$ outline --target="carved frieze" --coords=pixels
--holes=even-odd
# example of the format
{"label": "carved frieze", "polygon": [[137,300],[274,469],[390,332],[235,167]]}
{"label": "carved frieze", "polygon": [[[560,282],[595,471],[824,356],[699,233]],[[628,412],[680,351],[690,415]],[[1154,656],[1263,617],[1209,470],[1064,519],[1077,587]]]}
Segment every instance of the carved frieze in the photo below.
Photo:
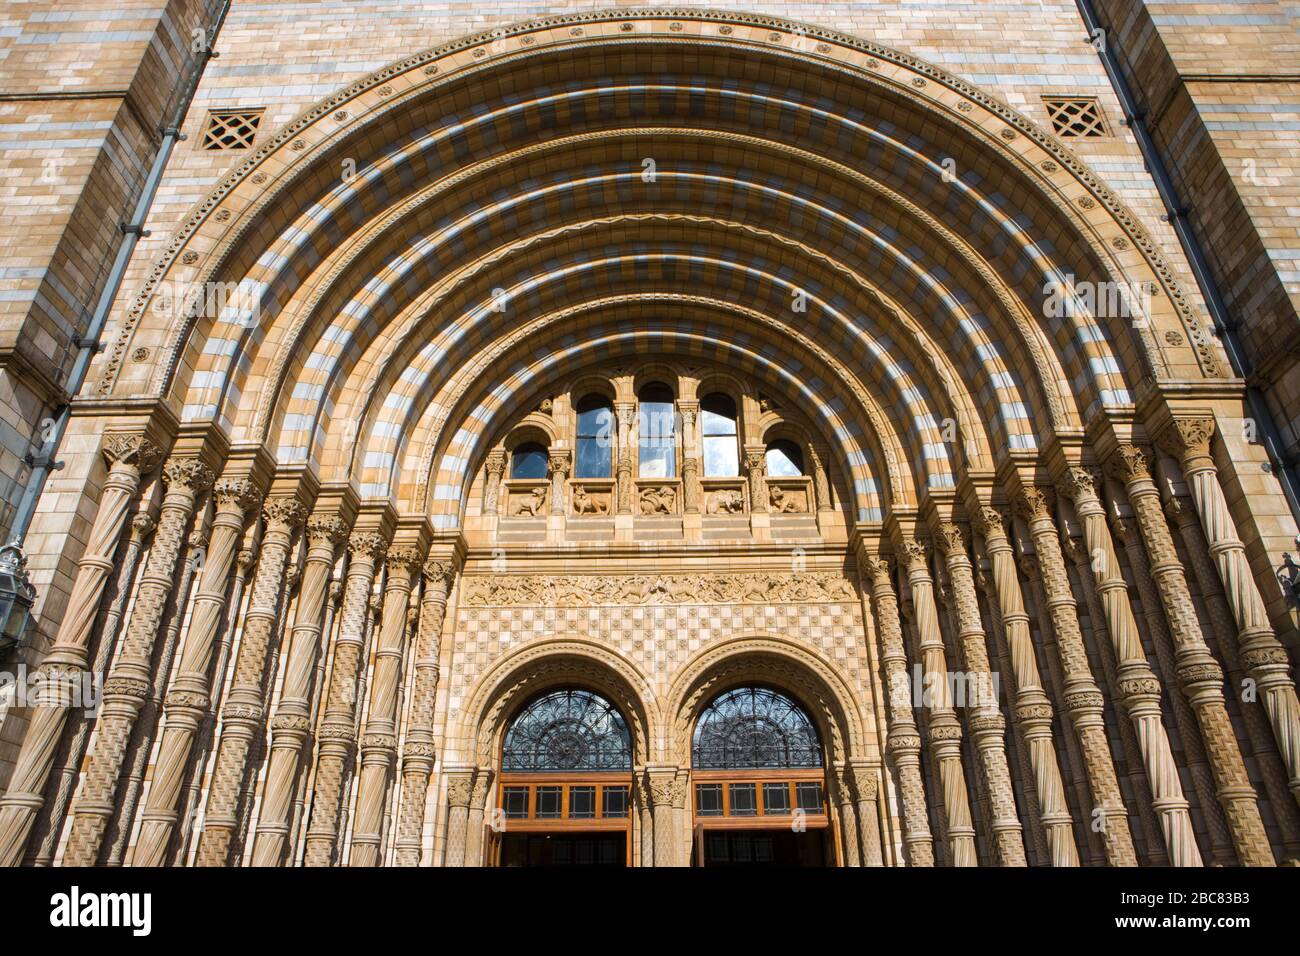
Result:
{"label": "carved frieze", "polygon": [[498,606],[511,605],[566,606],[728,603],[811,603],[856,600],[852,584],[841,575],[829,572],[789,574],[755,572],[732,574],[664,574],[613,576],[591,575],[530,575],[468,576],[464,579],[463,603],[468,606]]}

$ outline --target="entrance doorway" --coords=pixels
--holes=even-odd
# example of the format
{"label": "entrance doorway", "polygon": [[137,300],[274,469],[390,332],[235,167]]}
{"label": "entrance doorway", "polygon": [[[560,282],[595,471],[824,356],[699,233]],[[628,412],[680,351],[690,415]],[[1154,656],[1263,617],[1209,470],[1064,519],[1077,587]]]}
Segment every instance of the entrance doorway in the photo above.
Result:
{"label": "entrance doorway", "polygon": [[501,771],[489,849],[489,863],[501,866],[631,865],[632,767],[630,734],[623,716],[604,698],[585,690],[566,689],[545,693],[525,705],[511,723],[503,743]]}
{"label": "entrance doorway", "polygon": [[698,865],[713,867],[764,865],[795,867],[820,867],[826,865],[827,849],[825,842],[826,829],[809,830],[801,833],[788,830],[715,830],[703,830],[700,843]]}

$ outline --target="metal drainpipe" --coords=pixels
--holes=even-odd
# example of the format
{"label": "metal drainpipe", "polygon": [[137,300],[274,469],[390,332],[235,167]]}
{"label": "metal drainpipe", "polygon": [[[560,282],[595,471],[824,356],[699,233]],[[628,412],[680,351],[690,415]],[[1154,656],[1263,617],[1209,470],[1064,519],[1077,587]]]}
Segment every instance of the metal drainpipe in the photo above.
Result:
{"label": "metal drainpipe", "polygon": [[32,472],[15,513],[10,534],[10,543],[20,549],[30,526],[36,505],[50,472],[61,468],[63,463],[54,461],[71,416],[71,403],[83,385],[93,358],[105,345],[100,339],[129,262],[141,236],[148,235],[144,227],[161,179],[176,142],[185,138],[180,129],[208,60],[218,55],[213,51],[219,31],[229,10],[231,0],[224,0],[204,47],[180,89],[182,94],[174,112],[172,123],[163,129],[161,142],[129,221],[121,225],[123,238],[85,334],[72,340],[78,349],[65,386],[68,399],[57,408],[49,435],[36,456],[29,456]]}
{"label": "metal drainpipe", "polygon": [[1167,217],[1174,229],[1209,309],[1216,333],[1223,345],[1235,374],[1246,381],[1246,398],[1252,416],[1257,423],[1273,472],[1278,476],[1294,518],[1300,524],[1300,489],[1297,485],[1296,462],[1287,459],[1278,429],[1262,393],[1249,382],[1253,370],[1235,331],[1236,326],[1208,267],[1204,253],[1191,227],[1164,163],[1150,136],[1143,117],[1113,53],[1111,34],[1102,27],[1091,0],[1075,0],[1091,37],[1101,35],[1104,39],[1098,54],[1123,108],[1127,124],[1132,131],[1166,209]]}

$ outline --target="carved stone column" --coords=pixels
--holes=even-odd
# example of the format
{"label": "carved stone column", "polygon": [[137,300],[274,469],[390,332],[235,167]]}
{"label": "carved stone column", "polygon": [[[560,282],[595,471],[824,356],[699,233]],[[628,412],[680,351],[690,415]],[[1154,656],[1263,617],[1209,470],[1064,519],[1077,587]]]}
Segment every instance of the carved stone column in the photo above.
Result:
{"label": "carved stone column", "polygon": [[976,527],[984,541],[991,568],[997,607],[1004,629],[1015,686],[1014,714],[1023,734],[1034,779],[1039,812],[1054,867],[1072,867],[1080,865],[1071,820],[1053,739],[1051,702],[1043,687],[1017,572],[1014,553],[1006,532],[1006,519],[1001,511],[985,506],[976,516]]}
{"label": "carved stone column", "polygon": [[166,864],[166,854],[177,819],[179,801],[195,738],[210,704],[213,659],[225,613],[226,597],[236,554],[249,516],[261,501],[255,485],[245,477],[218,480],[213,491],[216,508],[208,548],[175,676],[164,702],[164,728],[133,861],[135,866],[161,866]]}
{"label": "carved stone column", "polygon": [[928,563],[926,546],[914,539],[902,543],[916,618],[924,674],[939,678],[932,681],[933,699],[929,721],[929,745],[941,779],[946,832],[954,866],[978,866],[967,785],[961,758],[961,728],[951,700],[947,678],[949,671],[935,603],[934,587]]}
{"label": "carved stone column", "polygon": [[264,531],[248,612],[245,617],[228,697],[222,711],[222,724],[196,861],[199,866],[227,866],[239,848],[235,845],[239,824],[239,807],[254,743],[264,733],[269,664],[275,640],[288,563],[296,530],[304,521],[306,508],[294,497],[269,499],[263,511]]}
{"label": "carved stone column", "polygon": [[1107,860],[1111,866],[1137,866],[1136,855],[1104,723],[1104,698],[1093,676],[1078,619],[1076,607],[1052,515],[1050,493],[1030,487],[1022,491],[1018,503],[1034,544],[1047,607],[1056,639],[1064,678],[1062,702],[1079,742],[1096,811],[1100,810]]}
{"label": "carved stone column", "polygon": [[649,768],[646,773],[646,782],[650,792],[654,827],[654,866],[667,867],[679,865],[677,861],[677,834],[675,823],[674,805],[681,801],[680,786],[677,768]]}
{"label": "carved stone column", "polygon": [[1070,468],[1063,482],[1063,490],[1074,499],[1076,512],[1083,527],[1086,546],[1092,556],[1093,573],[1106,615],[1108,633],[1116,654],[1119,698],[1134,724],[1171,862],[1175,866],[1202,866],[1202,862],[1160,709],[1161,684],[1146,659],[1129,601],[1127,589],[1106,523],[1105,512],[1096,493],[1094,475],[1086,469]]}
{"label": "carved stone column", "polygon": [[487,454],[485,464],[485,482],[483,508],[484,515],[498,515],[499,507],[501,483],[505,471],[506,461],[506,455],[504,451],[494,449]]}
{"label": "carved stone column", "polygon": [[844,770],[842,787],[852,792],[861,852],[860,865],[868,867],[884,866],[883,846],[879,822],[878,793],[879,768],[875,766],[853,763]]}
{"label": "carved stone column", "polygon": [[992,827],[999,865],[1023,867],[1027,865],[1021,824],[1018,818],[1006,754],[1005,723],[993,691],[993,680],[987,652],[987,642],[980,616],[971,563],[960,527],[951,522],[941,524],[938,537],[954,592],[958,637],[967,671],[967,688],[971,676],[975,677],[978,689],[976,702],[968,721],[987,787],[992,814]]}
{"label": "carved stone column", "polygon": [[648,780],[644,771],[638,769],[634,774],[633,789],[635,796],[635,812],[639,815],[641,846],[640,867],[650,867],[654,865],[654,837],[653,814]]}
{"label": "carved stone column", "polygon": [[700,461],[695,458],[689,457],[684,459],[682,472],[683,480],[683,491],[684,513],[691,514],[699,513],[701,504]]}
{"label": "carved stone column", "polygon": [[318,514],[308,521],[306,531],[308,550],[305,558],[294,625],[288,639],[288,649],[279,703],[271,723],[271,743],[266,780],[254,842],[252,862],[254,866],[284,866],[288,849],[291,806],[303,764],[311,728],[312,703],[318,660],[322,652],[322,626],[329,582],[338,548],[347,538],[348,526],[338,515]]}
{"label": "carved stone column", "polygon": [[494,775],[490,768],[481,768],[476,771],[467,816],[464,866],[479,867],[483,866],[484,824],[485,807]]}
{"label": "carved stone column", "polygon": [[1222,577],[1226,599],[1238,627],[1236,636],[1242,665],[1256,683],[1287,771],[1292,796],[1300,802],[1300,707],[1287,653],[1274,633],[1263,600],[1227,504],[1209,448],[1215,422],[1210,417],[1180,418],[1160,436],[1164,445],[1179,459],[1215,565]]}
{"label": "carved stone column", "polygon": [[913,716],[911,687],[897,601],[891,580],[888,562],[869,553],[864,546],[859,546],[858,559],[863,586],[870,582],[874,617],[881,644],[881,659],[885,673],[887,732],[887,750],[893,761],[899,782],[904,822],[904,841],[909,865],[920,867],[934,866],[933,840],[929,827],[921,765],[921,737]]}
{"label": "carved stone column", "polygon": [[139,488],[141,475],[153,469],[162,454],[157,447],[140,435],[110,435],[102,449],[110,470],[101,490],[100,503],[78,569],[54,645],[37,672],[45,693],[41,706],[35,707],[6,792],[0,799],[0,866],[15,866],[21,861],[25,844],[44,800],[42,795],[55,759],[55,751],[64,729],[74,686],[79,686],[86,666],[90,637],[107,581],[114,568],[113,558],[132,503]]}
{"label": "carved stone column", "polygon": [[415,658],[415,676],[409,723],[402,752],[403,780],[395,849],[397,866],[418,866],[420,862],[424,820],[429,780],[434,766],[435,748],[433,733],[434,715],[440,663],[440,645],[449,592],[457,567],[445,554],[429,559],[424,566],[424,585]]}
{"label": "carved stone column", "polygon": [[635,420],[636,408],[635,403],[617,403],[615,407],[618,429],[617,460],[616,474],[617,484],[617,510],[619,514],[632,514],[634,509],[634,490],[632,447],[632,427]]}
{"label": "carved stone column", "polygon": [[829,790],[828,796],[838,808],[840,845],[843,853],[843,866],[847,868],[857,868],[861,866],[861,842],[855,796],[853,791],[850,771],[846,765],[836,764],[828,774]]}
{"label": "carved stone column", "polygon": [[306,838],[304,864],[308,866],[331,866],[334,862],[344,798],[345,778],[356,736],[357,691],[365,643],[371,589],[387,548],[386,538],[372,531],[357,531],[349,539],[350,560],[345,578],[341,625],[335,643],[334,657],[320,730],[314,804]]}
{"label": "carved stone column", "polygon": [[817,511],[829,511],[834,509],[827,469],[825,464],[826,452],[822,446],[808,445],[808,452],[813,480],[813,489],[816,501],[815,507]]}
{"label": "carved stone column", "polygon": [[550,512],[554,515],[562,515],[566,513],[567,503],[567,481],[571,465],[571,451],[567,449],[551,449],[549,456],[551,479]]}
{"label": "carved stone column", "polygon": [[1149,453],[1133,445],[1122,445],[1110,462],[1112,474],[1124,484],[1151,562],[1150,571],[1160,595],[1173,637],[1176,671],[1181,688],[1193,710],[1205,743],[1205,750],[1237,856],[1244,865],[1273,866],[1274,861],[1257,802],[1229,717],[1223,692],[1223,672],[1204,639],[1183,570],[1164,516],[1159,494],[1151,478]]}
{"label": "carved stone column", "polygon": [[751,513],[763,513],[769,511],[769,505],[766,486],[766,449],[761,446],[746,446],[744,450],[744,458],[746,473],[748,477]]}
{"label": "carved stone column", "polygon": [[[1218,645],[1226,667],[1230,686],[1242,688],[1245,675],[1235,637],[1237,629],[1196,514],[1182,497],[1170,495],[1165,505],[1166,514],[1178,529],[1211,620],[1211,631],[1219,636]],[[1300,853],[1300,813],[1288,787],[1287,773],[1276,747],[1267,714],[1260,700],[1242,700],[1239,708],[1259,773],[1282,835],[1286,854],[1293,859]]]}
{"label": "carved stone column", "polygon": [[361,749],[361,766],[349,861],[352,866],[378,866],[383,810],[389,777],[396,757],[397,741],[397,702],[406,647],[407,611],[415,575],[423,558],[421,548],[401,547],[388,551],[381,629],[374,656],[374,668],[370,688],[370,701]]}
{"label": "carved stone column", "polygon": [[128,629],[104,688],[92,757],[77,804],[63,864],[71,866],[92,866],[96,863],[105,830],[115,808],[115,797],[132,730],[154,684],[153,664],[154,650],[168,600],[174,590],[179,557],[198,497],[212,485],[211,470],[196,458],[170,459],[163,468],[167,487],[153,544],[140,580]]}
{"label": "carved stone column", "polygon": [[[50,799],[42,809],[36,827],[38,845],[29,853],[23,864],[48,867],[53,860],[63,823],[70,804],[95,720],[82,711],[70,715],[75,724],[71,737],[56,769],[56,778],[49,789]],[[112,658],[121,622],[132,593],[144,542],[156,527],[156,521],[149,513],[137,513],[132,520],[127,543],[114,585],[114,598],[104,617],[94,661],[90,663],[91,674],[105,674]]]}
{"label": "carved stone column", "polygon": [[447,770],[447,824],[446,843],[444,851],[444,867],[464,867],[465,857],[469,811],[472,795],[474,773],[472,769]]}

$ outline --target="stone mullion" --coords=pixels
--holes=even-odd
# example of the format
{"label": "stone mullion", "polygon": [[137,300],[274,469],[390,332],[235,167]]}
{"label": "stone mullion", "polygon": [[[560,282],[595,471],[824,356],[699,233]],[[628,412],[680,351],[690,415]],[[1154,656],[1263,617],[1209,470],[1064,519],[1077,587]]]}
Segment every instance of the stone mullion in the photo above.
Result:
{"label": "stone mullion", "polygon": [[914,539],[903,544],[907,559],[908,580],[915,612],[924,675],[938,675],[932,682],[939,698],[929,709],[929,744],[937,765],[942,789],[946,832],[953,866],[974,866],[978,864],[967,784],[961,757],[961,727],[949,696],[947,677],[950,671],[947,661],[935,602],[933,581],[928,565],[925,546]]}
{"label": "stone mullion", "polygon": [[[1198,723],[1185,693],[1170,694],[1170,707],[1182,745],[1184,763],[1189,773],[1209,838],[1212,865],[1233,865],[1236,861],[1233,841],[1216,795],[1215,779],[1207,760]],[[1112,512],[1110,516],[1112,531],[1124,548],[1141,603],[1160,678],[1167,685],[1177,685],[1178,677],[1171,640],[1161,609],[1161,600],[1156,594],[1146,556],[1130,522]]]}
{"label": "stone mullion", "polygon": [[[1230,686],[1243,687],[1243,672],[1239,649],[1233,639],[1236,627],[1221,586],[1217,571],[1210,557],[1203,532],[1193,511],[1184,506],[1180,498],[1171,496],[1166,505],[1166,514],[1176,523],[1210,617],[1212,630],[1219,638],[1218,645],[1227,670]],[[1257,768],[1279,827],[1288,854],[1295,855],[1300,848],[1300,814],[1288,788],[1286,770],[1276,749],[1266,713],[1260,702],[1243,700],[1239,708],[1251,745]]]}
{"label": "stone mullion", "polygon": [[418,866],[420,861],[428,788],[435,761],[434,721],[440,662],[440,646],[450,587],[456,571],[454,563],[446,560],[430,559],[424,566],[424,588],[421,604],[410,720],[402,750],[402,782],[394,860],[398,866]]}
{"label": "stone mullion", "polygon": [[635,403],[615,403],[615,410],[617,422],[617,438],[616,463],[617,513],[622,514],[632,514],[635,485],[633,477],[633,457],[632,434],[636,411]]}
{"label": "stone mullion", "polygon": [[1000,866],[1027,866],[1022,829],[1016,807],[1006,753],[1005,722],[992,691],[992,677],[983,625],[980,617],[971,561],[967,554],[963,535],[957,524],[945,523],[939,528],[939,537],[954,595],[958,638],[967,671],[967,686],[973,673],[979,686],[978,699],[968,721],[987,787],[996,852]]}
{"label": "stone mullion", "polygon": [[76,807],[63,863],[69,866],[92,866],[97,862],[104,835],[117,804],[115,798],[134,727],[153,687],[155,650],[168,601],[173,594],[180,555],[199,495],[212,484],[212,472],[196,458],[170,459],[163,468],[167,488],[154,538],[139,584],[127,631],[105,683],[93,750]]}
{"label": "stone mullion", "polygon": [[279,866],[286,862],[292,801],[295,796],[311,730],[312,696],[321,644],[322,624],[329,580],[335,562],[338,546],[346,539],[348,527],[337,515],[323,515],[311,518],[307,525],[308,550],[305,558],[294,624],[290,634],[280,698],[271,721],[271,742],[264,790],[254,839],[252,862],[254,866]]}
{"label": "stone mullion", "polygon": [[897,772],[903,807],[905,845],[909,864],[913,866],[934,866],[934,856],[921,769],[921,738],[912,711],[907,659],[896,598],[887,561],[859,550],[859,565],[862,578],[870,580],[873,610],[881,647],[881,661],[885,671],[887,734],[887,748]]}
{"label": "stone mullion", "polygon": [[84,549],[53,647],[36,672],[45,693],[40,706],[34,707],[6,792],[0,796],[0,866],[16,866],[21,861],[28,837],[44,802],[44,792],[69,713],[73,686],[79,686],[88,661],[89,641],[108,580],[112,572],[121,534],[140,484],[141,475],[152,469],[161,455],[157,447],[141,436],[113,435],[106,441],[104,452],[110,470],[101,489],[99,506]]}
{"label": "stone mullion", "polygon": [[387,548],[385,537],[373,532],[355,532],[348,541],[351,556],[345,577],[341,625],[335,643],[333,664],[326,694],[324,712],[319,731],[316,783],[311,817],[307,831],[304,864],[308,866],[330,866],[334,862],[345,793],[347,768],[356,736],[357,688],[368,626],[371,589]]}
{"label": "stone mullion", "polygon": [[1094,580],[1106,615],[1107,631],[1118,662],[1116,693],[1134,725],[1171,863],[1175,866],[1202,866],[1202,861],[1160,708],[1161,685],[1145,656],[1129,600],[1128,591],[1106,523],[1105,511],[1096,493],[1092,474],[1083,468],[1070,468],[1064,487],[1073,498],[1088,550],[1093,557]]}
{"label": "stone mullion", "polygon": [[1237,623],[1237,639],[1241,663],[1257,685],[1289,777],[1288,784],[1294,799],[1300,802],[1300,706],[1287,652],[1275,635],[1266,608],[1224,496],[1209,447],[1215,424],[1212,418],[1179,419],[1160,437],[1179,459],[1213,559],[1223,581],[1225,597]]}
{"label": "stone mullion", "polygon": [[1137,860],[1104,723],[1104,700],[1090,669],[1077,614],[1077,609],[1066,571],[1047,494],[1037,489],[1022,491],[1022,507],[1035,548],[1048,613],[1055,636],[1064,677],[1063,702],[1079,742],[1094,803],[1104,814],[1103,836],[1108,862],[1114,866],[1137,866]]}
{"label": "stone mullion", "polygon": [[384,805],[388,781],[397,753],[397,696],[401,681],[407,629],[407,612],[415,574],[423,557],[417,548],[399,548],[389,551],[387,559],[388,574],[385,585],[380,634],[376,645],[373,677],[371,681],[369,709],[361,742],[361,763],[349,861],[352,866],[378,866]]}
{"label": "stone mullion", "polygon": [[[47,866],[53,861],[64,820],[73,796],[82,761],[95,723],[83,710],[72,715],[75,726],[55,770],[55,780],[48,790],[49,798],[42,809],[36,825],[39,844],[24,861],[24,865]],[[100,636],[90,668],[92,674],[106,673],[116,645],[117,634],[131,596],[144,542],[157,524],[149,513],[139,513],[131,520],[131,529],[114,584],[114,596],[99,629]]]}
{"label": "stone mullion", "polygon": [[1004,514],[992,508],[984,508],[976,518],[990,562],[997,614],[1000,618],[1016,688],[1013,717],[1021,729],[1034,779],[1040,819],[1050,850],[1052,865],[1058,867],[1079,866],[1079,859],[1052,732],[1052,705],[1042,685],[1017,572],[1014,553],[1006,534]]}
{"label": "stone mullion", "polygon": [[214,487],[215,512],[209,542],[175,676],[164,700],[164,727],[132,863],[137,866],[163,866],[178,817],[178,804],[197,735],[210,705],[213,679],[212,663],[225,615],[226,599],[236,555],[249,512],[256,508],[260,499],[254,484],[243,478],[220,480]]}
{"label": "stone mullion", "polygon": [[268,672],[286,582],[295,529],[301,524],[305,509],[295,497],[269,500],[264,510],[265,526],[251,600],[245,619],[229,690],[222,711],[222,724],[196,863],[201,866],[228,866],[235,849],[240,823],[240,806],[250,759],[255,743],[264,735]]}
{"label": "stone mullion", "polygon": [[766,486],[766,449],[762,446],[747,446],[744,450],[744,463],[748,480],[748,487],[750,498],[750,508],[752,513],[764,513],[770,510]]}
{"label": "stone mullion", "polygon": [[208,528],[196,527],[191,533],[179,580],[175,589],[173,604],[167,613],[167,623],[155,666],[153,686],[133,729],[127,753],[127,765],[117,808],[106,835],[108,849],[104,857],[104,865],[117,866],[122,864],[134,823],[139,799],[145,790],[144,778],[147,773],[162,715],[163,696],[170,685],[172,671],[176,658],[180,630],[189,608],[195,573],[202,562]]}
{"label": "stone mullion", "polygon": [[1150,573],[1162,600],[1174,642],[1175,667],[1181,688],[1193,710],[1205,742],[1205,754],[1218,787],[1219,798],[1238,857],[1244,865],[1271,866],[1275,864],[1254,791],[1247,774],[1242,754],[1228,715],[1223,690],[1223,671],[1204,640],[1185,575],[1164,516],[1159,492],[1151,478],[1149,453],[1134,445],[1121,446],[1111,465],[1123,482],[1150,560]]}
{"label": "stone mullion", "polygon": [[487,454],[485,464],[485,482],[483,508],[483,515],[497,515],[499,512],[501,485],[506,463],[506,456],[503,451],[495,450]]}
{"label": "stone mullion", "polygon": [[[1135,833],[1142,835],[1145,865],[1169,866],[1161,827],[1154,808],[1154,798],[1145,774],[1145,765],[1136,733],[1131,722],[1123,720],[1117,702],[1112,700],[1112,705],[1118,717],[1115,726],[1123,753],[1123,760],[1133,799],[1138,809]],[[1074,566],[1079,586],[1086,602],[1093,651],[1101,663],[1103,678],[1108,688],[1118,687],[1118,666],[1113,648],[1106,634],[1105,613],[1092,577],[1086,550],[1081,540],[1062,535],[1063,550]]]}

